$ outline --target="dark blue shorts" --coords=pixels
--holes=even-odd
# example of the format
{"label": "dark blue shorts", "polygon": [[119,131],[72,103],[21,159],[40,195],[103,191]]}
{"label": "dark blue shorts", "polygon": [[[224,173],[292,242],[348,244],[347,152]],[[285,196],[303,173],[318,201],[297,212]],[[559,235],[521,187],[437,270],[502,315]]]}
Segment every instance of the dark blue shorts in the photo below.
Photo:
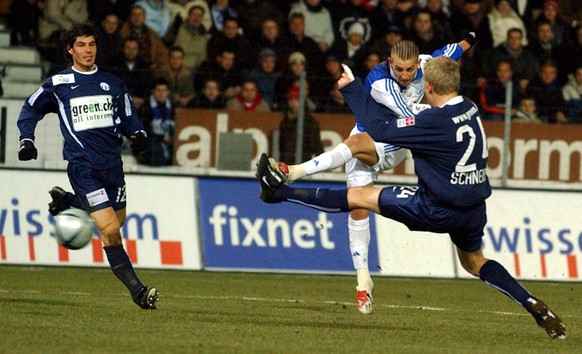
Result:
{"label": "dark blue shorts", "polygon": [[437,233],[448,233],[453,243],[462,250],[468,252],[474,252],[480,250],[482,246],[483,231],[487,221],[486,210],[486,203],[473,207],[462,208],[454,207],[446,207],[435,203],[427,199],[422,192],[418,193],[418,187],[410,187],[390,186],[382,189],[379,198],[379,207],[382,216],[402,223],[413,231],[425,231]]}
{"label": "dark blue shorts", "polygon": [[97,170],[78,164],[69,163],[67,169],[69,180],[78,200],[81,204],[83,209],[91,213],[111,206],[115,210],[126,209],[126,188],[122,163],[109,169],[103,170]]}

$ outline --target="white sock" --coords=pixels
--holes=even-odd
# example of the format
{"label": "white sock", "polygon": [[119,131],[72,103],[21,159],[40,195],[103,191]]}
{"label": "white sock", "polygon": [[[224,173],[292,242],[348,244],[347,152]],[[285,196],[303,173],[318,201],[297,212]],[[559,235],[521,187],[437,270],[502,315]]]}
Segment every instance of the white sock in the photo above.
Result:
{"label": "white sock", "polygon": [[356,270],[357,280],[358,281],[357,290],[360,291],[365,290],[369,291],[371,288],[373,291],[373,282],[372,280],[368,269],[361,268]]}
{"label": "white sock", "polygon": [[310,175],[326,171],[332,170],[336,168],[344,166],[352,157],[352,153],[347,145],[343,143],[339,143],[336,147],[329,151],[325,152],[310,160],[301,164],[306,175]]}
{"label": "white sock", "polygon": [[358,284],[358,288],[360,290],[369,288],[374,286],[369,272],[368,261],[368,254],[370,238],[371,238],[369,226],[369,217],[361,220],[355,220],[350,217],[348,218],[349,240],[350,250],[354,267],[356,270]]}

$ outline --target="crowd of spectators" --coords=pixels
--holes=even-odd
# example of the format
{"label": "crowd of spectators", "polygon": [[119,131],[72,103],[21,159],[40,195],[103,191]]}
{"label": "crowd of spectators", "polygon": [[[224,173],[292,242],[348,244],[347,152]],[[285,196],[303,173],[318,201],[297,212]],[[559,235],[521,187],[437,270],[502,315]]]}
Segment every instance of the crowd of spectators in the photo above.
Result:
{"label": "crowd of spectators", "polygon": [[[295,94],[302,76],[306,78],[308,96],[305,101],[309,112],[349,112],[335,84],[343,62],[349,64],[357,75],[364,78],[373,66],[387,58],[394,43],[402,38],[416,41],[422,53],[428,54],[448,43],[459,41],[469,31],[476,32],[478,42],[460,61],[462,68],[462,93],[480,104],[485,119],[498,120],[504,117],[505,87],[509,81],[514,85],[512,112],[517,121],[533,121],[547,123],[582,123],[582,7],[577,0],[223,0],[11,0],[11,12],[8,17],[12,45],[35,46],[51,65],[51,75],[64,67],[60,34],[76,23],[90,20],[100,27],[97,65],[118,75],[126,82],[138,108],[148,102],[156,81],[163,78],[169,91],[168,98],[174,109],[189,107],[274,111],[289,111],[289,93]],[[520,107],[533,103],[535,119],[524,119]]]}

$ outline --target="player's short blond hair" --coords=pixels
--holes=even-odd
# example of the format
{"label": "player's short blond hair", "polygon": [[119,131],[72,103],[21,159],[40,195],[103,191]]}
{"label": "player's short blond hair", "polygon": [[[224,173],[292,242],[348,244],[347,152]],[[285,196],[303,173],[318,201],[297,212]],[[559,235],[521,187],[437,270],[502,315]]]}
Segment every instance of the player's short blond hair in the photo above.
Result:
{"label": "player's short blond hair", "polygon": [[428,60],[424,68],[424,77],[426,81],[431,84],[435,93],[439,95],[443,95],[458,92],[460,88],[460,69],[458,63],[447,57],[441,56]]}
{"label": "player's short blond hair", "polygon": [[392,58],[396,57],[404,61],[412,59],[417,61],[419,57],[419,49],[417,45],[413,41],[407,40],[401,40],[396,42],[392,48],[390,53],[390,57]]}

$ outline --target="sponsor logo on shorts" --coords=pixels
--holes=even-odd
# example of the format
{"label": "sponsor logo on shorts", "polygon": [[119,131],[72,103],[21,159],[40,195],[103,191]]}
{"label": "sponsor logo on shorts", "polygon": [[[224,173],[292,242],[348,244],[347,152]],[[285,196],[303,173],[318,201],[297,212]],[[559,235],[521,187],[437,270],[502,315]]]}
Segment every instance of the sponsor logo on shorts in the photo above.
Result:
{"label": "sponsor logo on shorts", "polygon": [[108,196],[104,188],[86,194],[86,197],[91,207],[101,204],[108,201]]}

